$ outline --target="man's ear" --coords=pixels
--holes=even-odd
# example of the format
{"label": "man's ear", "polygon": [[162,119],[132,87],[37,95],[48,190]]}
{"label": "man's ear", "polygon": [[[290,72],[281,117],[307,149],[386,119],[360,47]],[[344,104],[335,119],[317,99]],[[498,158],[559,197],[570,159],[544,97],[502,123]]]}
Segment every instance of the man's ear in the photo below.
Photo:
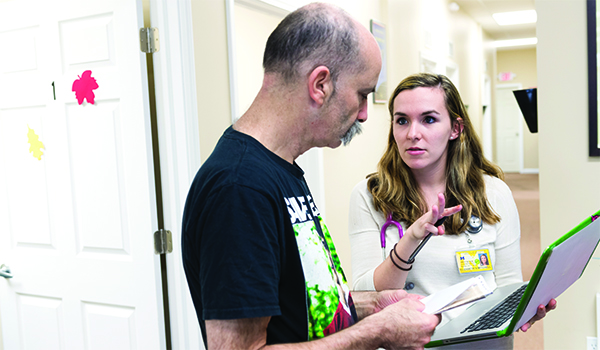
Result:
{"label": "man's ear", "polygon": [[330,72],[328,68],[324,66],[317,66],[310,74],[308,80],[308,90],[310,98],[319,106],[323,105],[331,95],[333,92],[333,85]]}

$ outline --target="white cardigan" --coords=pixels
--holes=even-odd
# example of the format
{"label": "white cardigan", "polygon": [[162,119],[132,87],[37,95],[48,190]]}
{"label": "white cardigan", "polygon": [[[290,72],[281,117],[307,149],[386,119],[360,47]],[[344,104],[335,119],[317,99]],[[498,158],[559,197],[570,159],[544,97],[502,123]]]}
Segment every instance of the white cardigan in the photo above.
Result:
{"label": "white cardigan", "polygon": [[[490,251],[490,257],[494,270],[482,273],[488,285],[492,288],[522,281],[520,250],[520,225],[518,213],[511,191],[503,181],[497,178],[484,175],[487,197],[491,206],[501,218],[500,222],[493,225],[484,224],[481,232],[468,235],[477,247],[486,246]],[[367,188],[366,179],[356,185],[351,195],[349,217],[349,231],[352,259],[352,273],[353,289],[358,291],[375,290],[373,279],[374,270],[383,261],[380,239],[380,232],[385,220],[383,214],[374,208],[372,197]],[[414,288],[407,292],[425,296],[474,276],[473,274],[459,275],[455,255],[455,251],[467,249],[467,234],[433,236],[418,254],[412,269],[408,274],[406,282],[414,284]],[[398,231],[395,225],[389,225],[386,231],[386,257],[399,238]],[[491,348],[512,348],[512,337],[492,340]],[[460,308],[444,313],[443,323],[461,313],[466,308]],[[481,342],[474,342],[479,349],[485,344]],[[406,230],[405,222],[400,224]],[[462,349],[468,344],[462,344]]]}

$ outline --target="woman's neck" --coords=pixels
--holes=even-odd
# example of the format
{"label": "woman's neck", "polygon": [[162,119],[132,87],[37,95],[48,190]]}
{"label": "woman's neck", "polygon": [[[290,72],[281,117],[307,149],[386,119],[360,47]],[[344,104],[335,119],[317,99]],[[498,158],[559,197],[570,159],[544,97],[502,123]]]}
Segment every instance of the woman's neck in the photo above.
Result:
{"label": "woman's neck", "polygon": [[428,209],[438,201],[437,197],[438,193],[445,193],[446,185],[446,179],[445,168],[430,170],[421,169],[417,171],[413,170],[413,175],[426,202]]}

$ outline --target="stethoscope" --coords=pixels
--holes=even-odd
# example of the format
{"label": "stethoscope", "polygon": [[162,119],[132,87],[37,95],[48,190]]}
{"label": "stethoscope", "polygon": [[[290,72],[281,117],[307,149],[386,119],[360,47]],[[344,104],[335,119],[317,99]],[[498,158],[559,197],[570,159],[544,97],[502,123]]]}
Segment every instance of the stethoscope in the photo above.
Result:
{"label": "stethoscope", "polygon": [[397,226],[400,240],[403,236],[403,231],[402,227],[399,222],[396,221],[392,219],[392,213],[388,214],[386,222],[384,224],[381,229],[380,240],[381,241],[382,253],[383,260],[386,260],[386,251],[385,253],[386,241],[385,234],[388,226],[392,225],[393,224]]}
{"label": "stethoscope", "polygon": [[[385,262],[387,256],[385,251],[386,245],[386,241],[385,234],[388,227],[393,224],[397,226],[400,240],[403,236],[403,230],[401,224],[393,219],[391,213],[387,215],[387,219],[381,229],[380,237],[382,252],[382,257]],[[467,233],[475,234],[481,231],[483,227],[483,222],[478,216],[472,215],[467,225]],[[414,258],[424,245],[431,236],[433,234],[429,233],[422,241],[408,260],[411,264]],[[434,224],[436,227],[440,225],[444,222],[447,217],[443,217]]]}

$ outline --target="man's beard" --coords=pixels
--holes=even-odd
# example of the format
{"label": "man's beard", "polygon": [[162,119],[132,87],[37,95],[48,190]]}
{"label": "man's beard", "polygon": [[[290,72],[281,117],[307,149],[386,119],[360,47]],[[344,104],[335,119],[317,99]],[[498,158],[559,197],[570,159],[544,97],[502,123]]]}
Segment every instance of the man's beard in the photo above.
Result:
{"label": "man's beard", "polygon": [[345,147],[349,144],[353,137],[361,133],[362,133],[363,129],[361,123],[357,120],[356,120],[351,127],[341,138],[342,143]]}

